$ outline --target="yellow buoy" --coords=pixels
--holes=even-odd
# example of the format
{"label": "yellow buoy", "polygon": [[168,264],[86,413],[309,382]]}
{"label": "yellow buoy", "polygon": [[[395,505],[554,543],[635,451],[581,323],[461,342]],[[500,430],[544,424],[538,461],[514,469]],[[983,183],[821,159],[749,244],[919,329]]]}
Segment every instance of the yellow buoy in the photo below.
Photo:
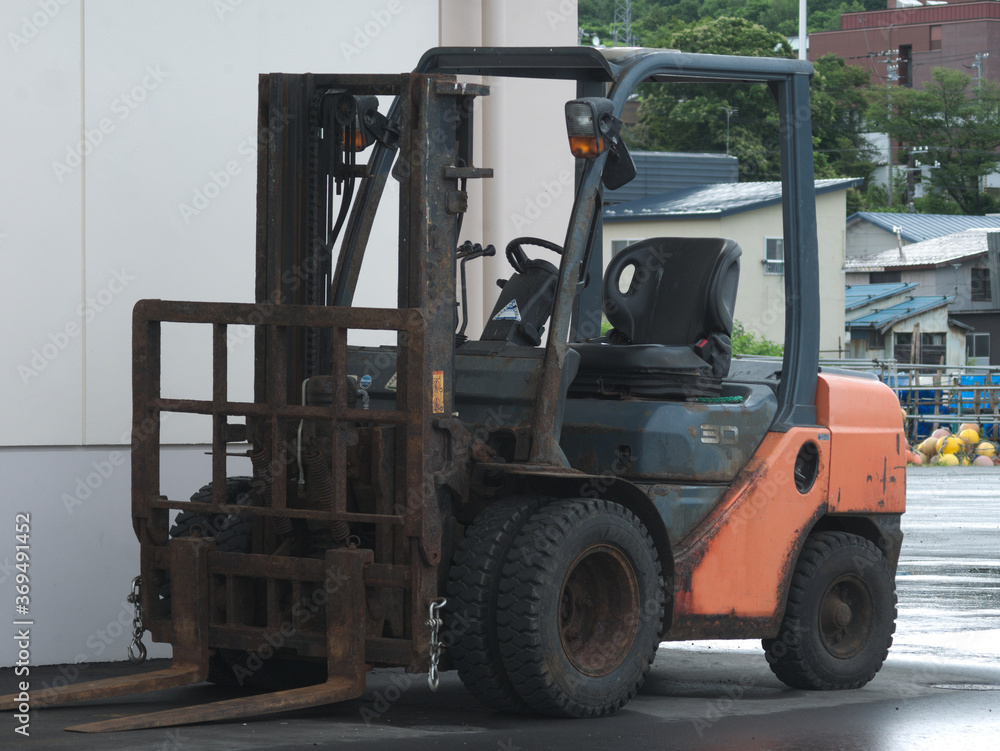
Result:
{"label": "yellow buoy", "polygon": [[977,445],[981,439],[977,430],[966,428],[959,433],[959,437],[968,445]]}
{"label": "yellow buoy", "polygon": [[945,453],[947,454],[942,454],[938,460],[938,464],[945,466],[958,466],[960,462],[958,457],[953,453]]}
{"label": "yellow buoy", "polygon": [[956,436],[947,436],[942,439],[938,449],[939,453],[949,455],[954,455],[963,449],[965,445],[964,441],[960,438]]}
{"label": "yellow buoy", "polygon": [[996,452],[995,446],[991,443],[987,441],[983,441],[976,447],[976,454],[985,457],[993,457]]}

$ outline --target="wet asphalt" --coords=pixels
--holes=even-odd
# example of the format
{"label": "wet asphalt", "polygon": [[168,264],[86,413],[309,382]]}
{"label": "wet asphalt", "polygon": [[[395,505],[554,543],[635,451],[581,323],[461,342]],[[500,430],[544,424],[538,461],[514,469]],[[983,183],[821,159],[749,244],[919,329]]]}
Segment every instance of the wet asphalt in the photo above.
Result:
{"label": "wet asphalt", "polygon": [[[333,706],[235,722],[94,736],[64,732],[66,725],[235,697],[234,691],[207,685],[34,712],[28,738],[16,734],[12,715],[0,717],[0,749],[134,749],[141,751],[350,748],[393,749],[484,749],[510,751],[642,748],[771,751],[890,751],[918,749],[974,751],[1000,748],[1000,469],[934,467],[908,470],[908,509],[902,525],[906,535],[897,578],[899,613],[895,642],[882,672],[864,689],[841,692],[805,692],[788,689],[770,674],[757,641],[671,643],[662,645],[642,692],[615,717],[584,722],[498,714],[478,704],[463,688],[454,673],[444,674],[438,693],[430,693],[423,678],[385,669],[371,673],[365,697]],[[88,665],[81,680],[135,672],[126,662]],[[32,680],[50,682],[61,674],[59,666],[33,667]],[[0,670],[0,694],[14,689],[17,680],[10,668]],[[165,661],[154,661],[148,669],[164,667]]]}

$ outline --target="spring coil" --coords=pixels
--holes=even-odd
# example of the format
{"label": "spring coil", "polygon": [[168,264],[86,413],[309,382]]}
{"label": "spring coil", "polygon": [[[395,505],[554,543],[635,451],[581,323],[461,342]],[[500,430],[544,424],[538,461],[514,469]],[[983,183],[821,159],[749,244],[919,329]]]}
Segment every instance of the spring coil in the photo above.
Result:
{"label": "spring coil", "polygon": [[[324,510],[332,513],[334,509],[334,495],[332,474],[322,451],[309,450],[304,453],[304,458],[309,471],[310,487],[311,492]],[[350,528],[346,521],[339,520],[331,523],[331,533],[334,540],[340,543],[350,537]]]}
{"label": "spring coil", "polygon": [[[272,478],[270,470],[270,453],[267,448],[260,448],[252,451],[250,457],[259,486],[264,506],[270,506],[271,502]],[[286,517],[271,517],[271,521],[274,531],[280,535],[289,535],[292,531],[291,520]]]}

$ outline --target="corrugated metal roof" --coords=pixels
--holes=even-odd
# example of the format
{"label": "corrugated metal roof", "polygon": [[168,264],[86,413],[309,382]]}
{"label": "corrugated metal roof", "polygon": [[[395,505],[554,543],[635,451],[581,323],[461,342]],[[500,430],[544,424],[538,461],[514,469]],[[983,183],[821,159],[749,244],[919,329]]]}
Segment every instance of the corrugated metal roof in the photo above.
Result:
{"label": "corrugated metal roof", "polygon": [[892,234],[896,225],[902,228],[901,236],[910,243],[920,242],[976,228],[1000,228],[1000,216],[978,216],[900,213],[857,212],[846,219],[848,227],[860,221],[867,221]]}
{"label": "corrugated metal roof", "polygon": [[943,265],[954,261],[987,253],[987,234],[999,229],[975,229],[904,246],[902,252],[897,248],[870,255],[851,258],[845,261],[845,272],[868,272],[899,268]]}
{"label": "corrugated metal roof", "polygon": [[994,18],[1000,17],[1000,9],[992,2],[979,2],[905,8],[894,8],[843,14],[841,18],[841,30],[873,29],[878,27],[945,23],[952,22]]}
{"label": "corrugated metal roof", "polygon": [[[647,219],[686,218],[693,216],[720,217],[781,203],[781,183],[777,181],[719,184],[676,190],[656,196],[615,205],[604,210],[604,221],[626,221]],[[846,189],[860,184],[862,180],[853,178],[815,180],[815,190],[817,194]]]}
{"label": "corrugated metal roof", "polygon": [[853,320],[847,321],[846,329],[875,329],[883,333],[896,323],[937,308],[954,300],[954,296],[918,296],[884,309],[871,312]]}
{"label": "corrugated metal roof", "polygon": [[903,283],[890,283],[859,285],[847,285],[845,291],[845,311],[851,311],[869,304],[907,292],[920,286],[916,283]]}
{"label": "corrugated metal roof", "polygon": [[620,189],[604,192],[605,204],[621,203],[653,196],[680,189],[713,184],[736,183],[738,179],[738,161],[737,157],[721,154],[635,151],[630,152],[637,170],[637,177]]}

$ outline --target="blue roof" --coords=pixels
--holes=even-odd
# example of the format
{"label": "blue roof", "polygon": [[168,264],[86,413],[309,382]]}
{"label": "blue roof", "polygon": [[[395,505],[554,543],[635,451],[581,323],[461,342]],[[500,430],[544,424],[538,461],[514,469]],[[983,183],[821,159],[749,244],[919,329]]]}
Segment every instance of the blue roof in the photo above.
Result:
{"label": "blue roof", "polygon": [[1000,228],[1000,216],[979,216],[903,213],[858,212],[847,218],[848,227],[858,221],[867,221],[892,234],[895,226],[901,227],[901,237],[910,242],[919,242],[977,228]]}
{"label": "blue roof", "polygon": [[920,286],[916,283],[881,283],[883,284],[848,285],[845,290],[845,311],[850,311],[874,302],[907,292]]}
{"label": "blue roof", "polygon": [[[654,196],[617,204],[604,209],[604,221],[625,221],[651,219],[689,218],[693,216],[720,217],[781,203],[781,183],[777,181],[767,182],[727,183],[695,187],[671,191]],[[816,195],[860,185],[862,181],[856,178],[815,180]]]}
{"label": "blue roof", "polygon": [[877,310],[855,319],[846,322],[846,329],[875,329],[883,333],[896,323],[947,304],[956,298],[953,296],[918,296],[881,310]]}

